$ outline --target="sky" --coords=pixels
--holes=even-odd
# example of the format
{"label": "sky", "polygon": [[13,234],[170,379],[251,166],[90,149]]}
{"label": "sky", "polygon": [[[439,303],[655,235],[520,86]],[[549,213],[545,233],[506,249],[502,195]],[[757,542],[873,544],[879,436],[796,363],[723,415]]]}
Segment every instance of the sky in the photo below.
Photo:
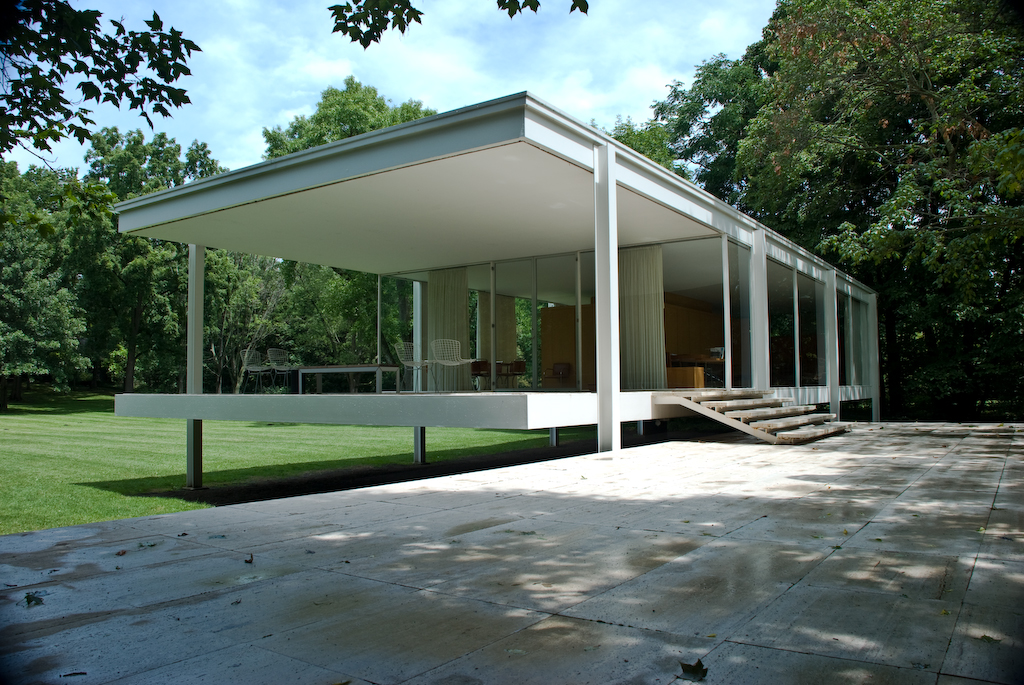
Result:
{"label": "sky", "polygon": [[[527,90],[572,117],[610,129],[619,115],[640,123],[651,119],[650,105],[666,98],[671,82],[691,83],[696,65],[720,53],[735,60],[759,37],[775,6],[774,0],[722,0],[698,3],[691,0],[590,0],[590,13],[569,12],[570,0],[543,0],[541,10],[510,18],[490,0],[420,0],[414,5],[423,12],[422,24],[413,24],[404,35],[394,30],[367,50],[334,33],[328,0],[253,1],[247,0],[71,0],[74,8],[99,10],[106,20],[119,19],[130,29],[141,29],[156,10],[166,27],[173,26],[203,49],[188,61],[192,74],[177,83],[188,91],[192,103],[174,111],[172,118],[153,117],[153,131],[134,111],[89,103],[97,127],[116,126],[123,131],[141,128],[149,139],[153,132],[165,132],[185,148],[195,139],[206,143],[219,163],[233,170],[261,161],[265,146],[262,129],[287,125],[295,116],[312,114],[324,88],[342,86],[347,75],[375,88],[394,105],[411,99],[442,112]],[[51,166],[85,168],[84,157],[87,148],[66,140],[44,157]],[[7,156],[23,169],[41,160],[19,149]]]}

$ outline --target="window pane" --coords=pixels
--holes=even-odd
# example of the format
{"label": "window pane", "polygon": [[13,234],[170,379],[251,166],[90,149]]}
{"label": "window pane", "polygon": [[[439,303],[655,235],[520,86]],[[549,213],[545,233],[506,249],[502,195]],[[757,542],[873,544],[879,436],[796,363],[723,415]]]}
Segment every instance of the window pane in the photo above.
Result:
{"label": "window pane", "polygon": [[575,390],[577,373],[576,344],[576,258],[574,254],[537,259],[537,277],[539,329],[538,336],[540,371],[539,386],[544,389]]}
{"label": "window pane", "polygon": [[750,319],[750,249],[730,242],[728,248],[730,288],[730,327],[732,363],[732,387],[745,388],[752,387],[750,343],[751,338]]}
{"label": "window pane", "polygon": [[827,373],[826,366],[824,327],[824,284],[802,273],[798,274],[800,343],[800,386],[824,386]]}
{"label": "window pane", "polygon": [[793,288],[793,271],[789,267],[769,259],[767,265],[769,312],[769,338],[770,386],[787,387],[795,386],[795,344]]}

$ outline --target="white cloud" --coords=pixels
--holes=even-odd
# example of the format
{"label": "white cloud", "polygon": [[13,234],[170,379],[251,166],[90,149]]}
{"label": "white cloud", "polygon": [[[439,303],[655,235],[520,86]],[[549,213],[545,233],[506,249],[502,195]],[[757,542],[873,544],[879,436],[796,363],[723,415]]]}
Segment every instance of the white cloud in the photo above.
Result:
{"label": "white cloud", "polygon": [[[610,128],[618,114],[642,122],[650,117],[650,104],[665,97],[672,80],[690,81],[694,66],[722,51],[735,59],[756,39],[774,8],[773,0],[723,0],[712,5],[664,0],[603,0],[591,3],[590,14],[568,13],[565,0],[546,0],[538,14],[529,11],[513,20],[496,9],[492,0],[422,0],[416,4],[424,11],[423,24],[414,24],[406,34],[388,33],[381,43],[366,50],[331,32],[332,21],[324,0],[296,0],[273,2],[189,0],[85,0],[74,5],[99,9],[107,19],[123,17],[129,27],[140,27],[155,9],[167,25],[173,25],[203,48],[189,60],[193,75],[183,80],[193,103],[175,112],[172,119],[154,119],[156,130],[165,131],[185,146],[195,139],[209,143],[215,157],[233,169],[260,161],[264,148],[262,128],[286,124],[297,114],[311,114],[323,88],[340,85],[349,73],[396,103],[415,98],[440,112],[527,90],[578,119]],[[98,126],[118,126],[123,130],[147,127],[133,112],[98,106],[94,117]],[[84,149],[73,143],[62,143],[53,155],[60,166],[83,166]],[[24,166],[35,161],[27,152],[10,156]]]}

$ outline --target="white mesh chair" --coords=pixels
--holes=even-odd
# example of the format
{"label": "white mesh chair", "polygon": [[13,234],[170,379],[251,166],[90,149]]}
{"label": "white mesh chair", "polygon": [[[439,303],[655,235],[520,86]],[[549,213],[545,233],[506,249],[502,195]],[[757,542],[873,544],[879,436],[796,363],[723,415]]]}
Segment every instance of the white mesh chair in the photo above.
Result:
{"label": "white mesh chair", "polygon": [[267,357],[272,374],[272,384],[276,385],[276,379],[278,375],[282,375],[286,378],[291,371],[298,367],[289,364],[289,354],[287,350],[276,348],[268,348],[267,353]]}
{"label": "white mesh chair", "polygon": [[250,347],[245,350],[243,357],[243,372],[244,376],[243,380],[242,389],[244,393],[249,379],[255,377],[255,382],[254,391],[257,392],[262,388],[262,378],[264,374],[271,374],[273,371],[260,351]]}
{"label": "white mesh chair", "polygon": [[430,342],[431,352],[431,362],[434,366],[435,374],[434,381],[436,390],[438,383],[436,376],[436,369],[438,365],[445,367],[456,367],[469,364],[476,360],[461,358],[461,345],[458,340],[450,339],[436,339]]}
{"label": "white mesh chair", "polygon": [[[415,360],[415,345],[411,342],[395,342],[394,347],[397,357],[405,369],[414,371],[422,369],[427,366],[427,362],[423,360]],[[413,376],[412,390],[417,391],[416,385],[415,376]],[[409,375],[407,371],[405,375]]]}

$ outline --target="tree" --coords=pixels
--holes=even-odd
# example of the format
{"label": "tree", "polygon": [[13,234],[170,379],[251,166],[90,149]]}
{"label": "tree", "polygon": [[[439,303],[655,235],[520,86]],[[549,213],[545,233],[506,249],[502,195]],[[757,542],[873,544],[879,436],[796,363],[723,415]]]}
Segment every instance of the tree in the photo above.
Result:
{"label": "tree", "polygon": [[265,158],[270,159],[313,147],[435,114],[436,110],[425,108],[420,101],[410,100],[397,106],[392,105],[371,86],[365,86],[349,75],[344,82],[344,90],[330,87],[323,91],[315,112],[311,117],[298,116],[283,130],[279,125],[272,129],[264,128],[263,135],[267,143]]}
{"label": "tree", "polygon": [[[5,3],[0,17],[0,157],[19,145],[41,152],[50,150],[52,143],[71,135],[83,143],[89,138],[90,112],[81,102],[106,102],[116,105],[126,102],[152,126],[150,112],[170,117],[170,109],[190,102],[184,90],[171,85],[190,72],[184,61],[200,47],[173,28],[164,31],[163,23],[155,12],[145,31],[129,30],[119,21],[110,21],[112,31],[104,31],[100,22],[101,14],[94,10],[76,10],[63,0],[21,0]],[[64,91],[65,85],[72,78],[82,99],[77,104],[70,101]]]}
{"label": "tree", "polygon": [[240,392],[244,377],[244,355],[246,350],[265,347],[264,343],[282,327],[280,319],[275,316],[284,292],[284,284],[277,259],[218,250],[208,250],[206,261],[206,283],[204,313],[206,324],[207,365],[213,377],[214,392],[222,393],[226,379],[231,390],[236,393]]}
{"label": "tree", "polygon": [[624,120],[619,116],[612,130],[607,133],[620,142],[673,172],[685,178],[689,178],[689,174],[685,167],[680,163],[670,144],[671,133],[665,126],[655,121],[651,121],[641,125],[637,125],[628,117]]}
{"label": "tree", "polygon": [[733,205],[743,206],[742,185],[736,174],[736,158],[740,141],[750,120],[757,114],[764,100],[764,81],[770,77],[776,66],[765,55],[766,40],[750,45],[740,60],[730,60],[720,54],[698,66],[692,87],[686,88],[678,81],[672,82],[667,99],[654,105],[655,119],[664,123],[669,132],[670,146],[684,166],[694,169],[694,180],[706,190]]}
{"label": "tree", "polygon": [[51,375],[58,387],[65,386],[79,368],[83,368],[86,360],[78,353],[79,335],[85,330],[73,293],[65,286],[54,234],[45,235],[34,228],[40,221],[61,222],[62,218],[51,216],[46,207],[39,207],[32,197],[34,185],[32,179],[19,176],[16,163],[0,163],[0,196],[5,220],[0,226],[0,410],[7,410],[8,384],[14,379],[16,396],[20,377],[35,374]]}
{"label": "tree", "polygon": [[[412,23],[421,23],[422,12],[413,6],[411,0],[353,0],[342,4],[334,5],[329,8],[335,20],[334,32],[341,33],[366,48],[372,43],[379,42],[384,32],[390,28],[395,28],[404,33]],[[510,18],[528,9],[537,12],[540,8],[540,0],[497,0],[498,9],[508,12]],[[589,10],[588,0],[571,0],[570,11],[580,10],[584,15]]]}
{"label": "tree", "polygon": [[698,178],[710,189],[812,250],[837,260],[879,292],[886,414],[973,418],[994,400],[1006,416],[1024,408],[1021,362],[1024,350],[1021,268],[1024,249],[1024,152],[1020,143],[1024,121],[1024,46],[1018,25],[996,5],[975,0],[909,1],[788,0],[780,3],[761,40],[738,63],[719,59],[702,67],[691,90],[676,89],[659,111],[679,135],[676,149],[698,159]]}
{"label": "tree", "polygon": [[[92,362],[94,378],[113,360],[118,372],[124,376],[124,392],[133,392],[140,348],[152,355],[167,357],[180,348],[181,324],[185,299],[182,293],[185,270],[186,250],[180,245],[119,233],[108,214],[73,223],[72,230],[73,249],[70,266],[79,277],[79,298],[88,315],[88,354]],[[94,135],[86,160],[90,165],[86,181],[104,184],[116,201],[167,188],[176,187],[194,179],[225,171],[212,157],[206,145],[194,140],[183,158],[180,145],[160,132],[147,143],[141,129],[122,134],[115,128],[104,128]],[[162,378],[152,378],[158,386],[171,386],[178,375],[177,370],[163,369]]]}

